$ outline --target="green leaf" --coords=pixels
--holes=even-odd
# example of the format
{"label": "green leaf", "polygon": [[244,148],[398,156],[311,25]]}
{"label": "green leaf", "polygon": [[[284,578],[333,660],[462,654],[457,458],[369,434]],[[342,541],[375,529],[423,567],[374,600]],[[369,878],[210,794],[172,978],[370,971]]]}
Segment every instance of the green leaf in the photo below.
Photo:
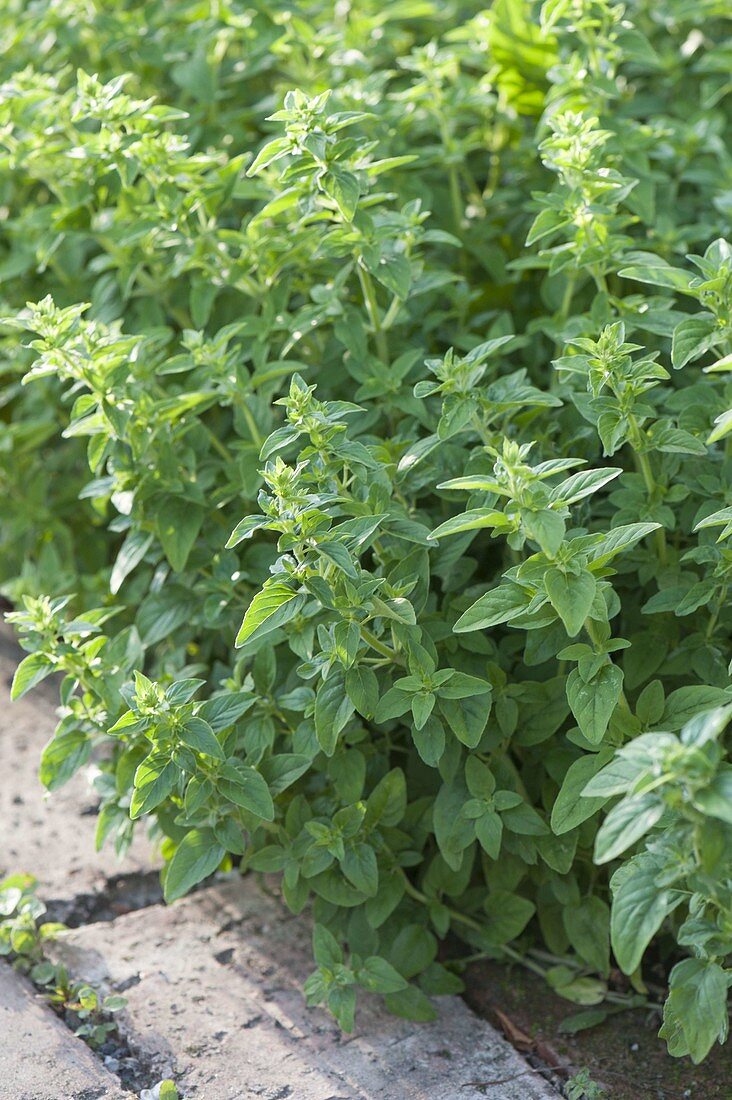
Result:
{"label": "green leaf", "polygon": [[183,498],[173,497],[166,497],[156,503],[156,525],[159,539],[170,564],[174,571],[179,572],[184,569],[191,550],[202,526],[205,511],[199,504]]}
{"label": "green leaf", "polygon": [[335,203],[340,213],[346,221],[351,222],[356,211],[360,194],[360,189],[357,178],[352,173],[337,169],[332,169],[323,175],[321,182],[324,191]]}
{"label": "green leaf", "polygon": [[385,995],[384,1002],[387,1010],[396,1016],[418,1022],[429,1022],[437,1018],[437,1011],[427,996],[418,987],[410,985],[405,989]]}
{"label": "green leaf", "polygon": [[349,1033],[353,1031],[356,1002],[356,992],[351,986],[336,986],[330,989],[327,999],[328,1007],[335,1017],[339,1025],[344,1032]]}
{"label": "green leaf", "polygon": [[50,791],[55,791],[68,781],[88,760],[91,752],[91,739],[83,729],[76,726],[66,727],[62,723],[53,737],[44,749],[41,758],[39,777],[42,784]]}
{"label": "green leaf", "polygon": [[664,803],[654,791],[626,798],[613,808],[605,819],[595,839],[595,860],[599,863],[604,863],[619,856],[644,835],[659,821],[663,813]]}
{"label": "green leaf", "polygon": [[438,689],[438,695],[443,699],[463,699],[492,693],[492,684],[478,677],[457,671]]}
{"label": "green leaf", "polygon": [[569,223],[569,218],[565,213],[549,208],[540,211],[531,226],[525,242],[528,247],[552,235]]}
{"label": "green leaf", "polygon": [[598,744],[602,741],[622,691],[623,673],[619,668],[611,663],[605,663],[589,682],[585,683],[576,669],[571,672],[567,680],[566,688],[568,701],[582,733],[593,744]]}
{"label": "green leaf", "polygon": [[703,813],[716,819],[732,824],[732,766],[727,765],[723,767],[707,786],[696,792],[693,798],[693,805]]}
{"label": "green leaf", "polygon": [[171,861],[164,874],[164,894],[166,902],[171,902],[185,895],[196,885],[215,871],[225,855],[225,849],[216,839],[211,829],[194,829],[187,833],[176,849]]}
{"label": "green leaf", "polygon": [[704,685],[693,685],[676,689],[667,696],[664,709],[659,724],[662,729],[673,731],[679,730],[701,712],[730,703],[730,694],[727,689]]}
{"label": "green leaf", "polygon": [[369,268],[373,276],[388,290],[399,298],[404,300],[408,297],[411,285],[412,275],[410,263],[405,255],[396,253],[389,253],[381,256],[377,262]]}
{"label": "green leaf", "polygon": [[[535,809],[526,802],[520,802],[502,810],[502,819],[505,827],[514,833],[530,836],[547,836],[550,831],[543,819]],[[498,792],[496,804],[498,808],[503,808],[498,805],[498,797],[507,794],[520,799],[518,795],[514,796],[514,792]]]}
{"label": "green leaf", "polygon": [[576,971],[565,966],[555,966],[546,972],[546,980],[558,995],[574,1003],[582,1005],[596,1005],[603,1001],[607,991],[605,983],[598,979],[587,977],[576,977]]}
{"label": "green leaf", "polygon": [[392,686],[379,700],[373,716],[376,723],[382,723],[401,716],[411,709],[411,695]]}
{"label": "green leaf", "polygon": [[611,1009],[601,1007],[599,1008],[592,1008],[581,1011],[564,1018],[559,1025],[558,1030],[564,1034],[575,1034],[581,1031],[590,1029],[604,1022],[611,1013]]}
{"label": "green leaf", "polygon": [[178,736],[181,742],[198,752],[205,754],[215,759],[222,760],[226,757],[210,725],[201,717],[191,716],[185,720],[184,724],[178,728]]}
{"label": "green leaf", "polygon": [[653,857],[643,853],[621,866],[610,881],[613,894],[611,921],[611,939],[613,950],[619,966],[627,974],[633,974],[639,966],[645,950],[667,916],[682,899],[681,895],[664,886],[655,885],[659,874],[659,865]]}
{"label": "green leaf", "polygon": [[702,313],[697,315],[686,318],[676,326],[673,333],[671,357],[674,368],[681,368],[692,360],[698,358],[713,346],[717,328],[716,320],[711,313]]}
{"label": "green leaf", "polygon": [[260,592],[255,595],[247,610],[236,638],[235,645],[238,648],[257,637],[261,636],[285,624],[298,614],[305,602],[305,597],[298,594],[280,581],[268,581]]}
{"label": "green leaf", "polygon": [[247,864],[253,870],[271,873],[282,871],[286,866],[288,862],[288,854],[286,850],[276,845],[268,845],[258,851],[253,853],[248,857]]}
{"label": "green leaf", "polygon": [[237,525],[230,536],[225,545],[227,549],[235,547],[245,540],[249,539],[257,532],[266,527],[267,523],[266,517],[259,515],[252,515],[243,518]]}
{"label": "green leaf", "polygon": [[363,966],[357,971],[357,979],[360,985],[369,992],[385,994],[394,993],[406,988],[408,984],[405,978],[386,960],[377,956],[371,956],[364,961]]}
{"label": "green leaf", "polygon": [[525,592],[519,585],[503,584],[480,597],[458,620],[453,629],[458,633],[489,628],[512,620],[525,612],[530,601]]}
{"label": "green leaf", "polygon": [[729,723],[732,713],[732,702],[714,709],[702,711],[696,714],[685,723],[681,733],[680,740],[684,745],[703,746],[718,739]]}
{"label": "green leaf", "polygon": [[475,748],[479,744],[489,718],[492,704],[492,698],[490,694],[482,694],[455,701],[450,699],[440,701],[439,709],[452,731],[461,743],[470,748]]}
{"label": "green leaf", "polygon": [[177,706],[189,702],[198,691],[205,683],[205,681],[197,678],[185,678],[176,680],[165,689],[165,698],[167,702]]}
{"label": "green leaf", "polygon": [[247,692],[229,692],[207,700],[198,708],[197,716],[207,722],[214,733],[219,733],[230,727],[252,707],[256,699],[254,695]]}
{"label": "green leaf", "polygon": [[573,504],[597,491],[622,473],[622,468],[604,468],[606,469],[585,470],[574,474],[552,489],[551,496],[552,502],[559,502],[566,506]]}
{"label": "green leaf", "polygon": [[[637,756],[636,752],[641,738],[635,738],[625,750],[634,752],[631,759],[626,754],[618,755],[603,767],[596,775],[589,779],[582,793],[583,798],[600,798],[606,800],[612,796],[625,793],[631,788],[650,762],[645,755]],[[650,736],[671,740],[673,735],[659,734]],[[603,752],[610,751],[606,748]]]}
{"label": "green leaf", "polygon": [[401,820],[405,812],[407,799],[406,790],[406,783],[404,773],[398,768],[394,768],[385,775],[376,785],[367,800],[367,812],[364,825],[374,825],[380,822],[385,825],[397,825]]}
{"label": "green leaf", "polygon": [[500,816],[495,811],[487,810],[484,814],[475,820],[475,835],[486,854],[493,860],[497,860],[500,852],[503,832],[503,824]]}
{"label": "green leaf", "polygon": [[666,261],[654,253],[646,252],[633,252],[626,258],[632,262],[627,266],[619,270],[618,274],[623,277],[652,285],[683,291],[687,289],[691,281],[691,276],[689,272],[673,267]]}
{"label": "green leaf", "polygon": [[291,149],[291,143],[289,139],[285,138],[276,138],[265,144],[257,155],[247,171],[247,176],[253,176],[266,167],[275,161],[280,159],[288,154]]}
{"label": "green leaf", "polygon": [[214,834],[217,840],[225,847],[226,851],[238,855],[243,855],[246,847],[245,838],[241,826],[236,823],[232,817],[225,817],[216,821],[213,827]]}
{"label": "green leaf", "polygon": [[54,664],[43,653],[32,653],[24,658],[17,667],[13,678],[11,690],[11,700],[14,702],[56,670]]}
{"label": "green leaf", "polygon": [[434,707],[436,700],[435,694],[429,692],[420,692],[411,696],[411,707],[415,730],[419,731],[424,727],[430,716]]}
{"label": "green leaf", "polygon": [[359,843],[347,847],[343,859],[339,862],[346,878],[359,890],[368,896],[375,896],[378,888],[378,869],[375,851],[370,845],[363,843]]}
{"label": "green leaf", "polygon": [[438,540],[446,536],[461,533],[465,531],[506,525],[506,516],[503,512],[490,509],[473,509],[443,522],[430,534],[429,539]]}
{"label": "green leaf", "polygon": [[563,914],[564,926],[571,946],[590,968],[605,977],[609,975],[610,963],[609,952],[610,912],[605,902],[596,896],[588,896],[565,908]]}
{"label": "green leaf", "polygon": [[467,800],[467,793],[464,787],[444,784],[438,793],[433,806],[433,820],[435,836],[439,849],[448,867],[456,871],[461,867],[463,851],[474,841],[475,833],[474,822],[463,815],[463,808]]}
{"label": "green leaf", "polygon": [[717,963],[700,959],[685,959],[675,965],[670,974],[670,994],[664,1006],[663,1025],[658,1034],[667,1041],[669,1053],[676,1057],[688,1055],[696,1065],[704,1059],[715,1042],[723,1043],[727,1038],[729,1026],[727,1003],[728,975]]}
{"label": "green leaf", "polygon": [[470,754],[465,763],[465,776],[468,788],[473,797],[486,800],[491,798],[496,788],[496,780],[489,767],[476,756]]}
{"label": "green leaf", "polygon": [[390,946],[389,954],[400,973],[406,978],[411,978],[423,971],[433,962],[437,954],[437,943],[434,936],[424,925],[417,923],[410,923],[403,926]]}
{"label": "green leaf", "polygon": [[216,783],[217,788],[225,798],[263,820],[271,822],[274,818],[274,806],[270,792],[265,780],[255,769],[239,762],[230,760],[221,767]]}
{"label": "green leaf", "polygon": [[534,540],[549,557],[555,556],[564,539],[565,533],[565,523],[562,517],[556,512],[549,509],[542,509],[534,511],[521,510],[522,525],[528,537]]}
{"label": "green leaf", "polygon": [[124,581],[127,577],[143,559],[153,541],[154,535],[148,532],[132,530],[126,537],[117,555],[110,579],[110,592],[114,594],[118,593]]}
{"label": "green leaf", "polygon": [[313,952],[315,960],[319,966],[331,969],[343,963],[343,951],[332,933],[322,924],[316,923],[313,928]]}
{"label": "green leaf", "polygon": [[260,458],[264,460],[269,458],[278,451],[283,449],[296,441],[299,437],[300,433],[299,429],[288,424],[285,424],[278,428],[268,436],[261,448],[260,454]]}
{"label": "green leaf", "polygon": [[446,741],[445,730],[442,722],[433,713],[421,729],[413,728],[412,733],[413,742],[422,761],[430,767],[436,767],[441,759],[445,751]]}
{"label": "green leaf", "polygon": [[[354,561],[346,546],[337,541],[320,540],[317,546],[318,552],[327,559],[332,562],[348,576],[355,579],[358,575]],[[358,633],[358,627],[355,622],[337,624],[348,630],[352,630]]]}
{"label": "green leaf", "polygon": [[345,678],[345,690],[355,709],[359,714],[368,719],[374,717],[379,700],[379,689],[376,674],[367,666],[359,664],[347,670]]}
{"label": "green leaf", "polygon": [[182,625],[190,621],[191,604],[190,593],[178,586],[169,586],[161,591],[152,593],[140,605],[137,617],[137,626],[142,640],[145,645],[151,646],[172,634]]}
{"label": "green leaf", "polygon": [[566,771],[561,788],[552,807],[551,826],[555,835],[562,835],[575,828],[594,815],[607,801],[607,796],[581,797],[586,784],[606,765],[612,750],[603,750],[602,752],[581,757],[573,762]]}
{"label": "green leaf", "polygon": [[591,610],[596,591],[596,582],[593,576],[585,571],[578,574],[565,572],[556,568],[547,571],[544,578],[544,585],[552,605],[559,615],[570,637],[576,636],[580,631]]}
{"label": "green leaf", "polygon": [[492,890],[484,904],[487,921],[485,928],[485,934],[489,942],[498,946],[505,944],[517,938],[523,931],[535,912],[535,905],[528,899],[505,890]]}
{"label": "green leaf", "polygon": [[345,689],[345,678],[341,672],[335,672],[330,675],[326,681],[319,686],[315,704],[315,729],[319,745],[327,756],[333,756],[338,742],[338,737],[353,713],[354,707]]}
{"label": "green leaf", "polygon": [[475,476],[466,476],[455,478],[449,480],[438,484],[437,488],[441,490],[448,489],[473,491],[474,490],[494,493],[505,496],[510,496],[510,492],[504,488],[493,478],[476,474]]}
{"label": "green leaf", "polygon": [[640,540],[661,527],[659,523],[644,522],[618,526],[596,540],[588,548],[588,556],[591,563],[598,567],[604,566],[616,556],[635,545]]}
{"label": "green leaf", "polygon": [[152,752],[137,768],[134,778],[134,787],[130,807],[130,817],[134,820],[154,809],[168,797],[175,786],[179,776],[179,770],[166,754],[161,752]]}
{"label": "green leaf", "polygon": [[732,410],[728,410],[714,419],[714,428],[707,438],[706,443],[711,444],[715,443],[729,436],[732,431]]}
{"label": "green leaf", "polygon": [[308,770],[312,763],[311,757],[303,754],[283,753],[266,758],[260,763],[259,768],[272,796],[276,796],[290,786]]}

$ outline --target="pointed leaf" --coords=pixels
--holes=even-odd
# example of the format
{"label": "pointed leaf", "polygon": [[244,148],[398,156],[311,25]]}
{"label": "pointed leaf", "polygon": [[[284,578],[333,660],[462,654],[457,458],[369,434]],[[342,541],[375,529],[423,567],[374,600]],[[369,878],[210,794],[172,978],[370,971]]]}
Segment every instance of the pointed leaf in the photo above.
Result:
{"label": "pointed leaf", "polygon": [[219,843],[211,829],[193,830],[187,833],[177,848],[165,873],[164,890],[165,901],[171,902],[181,897],[216,870],[225,854],[225,848]]}
{"label": "pointed leaf", "polygon": [[234,645],[239,648],[252,638],[263,635],[279,627],[294,617],[304,605],[305,597],[300,595],[288,586],[278,581],[266,582],[262,590],[255,595],[250,604],[244,617]]}

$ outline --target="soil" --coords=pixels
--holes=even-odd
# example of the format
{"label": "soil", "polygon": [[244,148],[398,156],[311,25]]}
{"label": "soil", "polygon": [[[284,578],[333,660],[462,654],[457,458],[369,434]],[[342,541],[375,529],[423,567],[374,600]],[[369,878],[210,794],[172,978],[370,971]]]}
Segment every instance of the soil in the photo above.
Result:
{"label": "soil", "polygon": [[159,871],[153,870],[131,872],[113,876],[106,880],[104,889],[96,892],[80,893],[70,898],[44,898],[47,911],[46,920],[62,923],[72,929],[91,923],[112,921],[121,915],[160,903],[163,899]]}
{"label": "soil", "polygon": [[563,1020],[578,1011],[578,1007],[557,996],[541,979],[522,969],[490,961],[482,961],[470,965],[464,976],[466,987],[465,999],[472,1008],[502,1030],[508,1039],[538,1067],[543,1062],[566,1079],[586,1066],[593,1081],[603,1087],[606,1100],[732,1100],[732,1050],[729,1046],[715,1047],[703,1065],[693,1066],[688,1059],[674,1059],[667,1054],[664,1042],[657,1037],[660,1021],[657,1014],[638,1010],[623,1012],[588,1030],[572,1035],[562,1033],[560,1026]]}

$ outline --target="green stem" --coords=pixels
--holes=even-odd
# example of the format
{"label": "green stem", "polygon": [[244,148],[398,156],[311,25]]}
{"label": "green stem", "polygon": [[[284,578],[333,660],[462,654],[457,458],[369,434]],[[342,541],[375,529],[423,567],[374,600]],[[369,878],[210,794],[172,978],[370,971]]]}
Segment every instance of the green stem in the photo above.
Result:
{"label": "green stem", "polygon": [[395,321],[403,302],[404,301],[395,294],[380,325],[385,332],[391,328]]}
{"label": "green stem", "polygon": [[[495,949],[498,957],[503,956],[512,960],[541,976],[545,977],[545,970],[538,964],[533,962],[505,944]],[[450,907],[446,906],[451,919],[483,934],[487,931],[486,927],[474,918]],[[402,872],[405,884],[406,893],[414,899],[428,906],[430,903],[428,898],[412,884],[403,870]]]}
{"label": "green stem", "polygon": [[[457,959],[458,963],[478,961],[482,958],[510,960],[546,980],[547,969],[530,957],[524,955],[504,943],[493,952],[481,952],[473,954],[466,959]],[[631,995],[605,991],[603,999],[608,1002],[630,1008],[641,1006],[660,1010],[662,1006],[650,1002],[636,994]],[[446,907],[452,919],[483,934],[487,931],[486,927],[474,918],[450,907]],[[404,871],[402,871],[406,893],[414,899],[425,905],[430,905],[429,899],[411,883]],[[575,969],[581,969],[570,960],[557,960],[563,965],[568,965]]]}
{"label": "green stem", "polygon": [[506,108],[506,97],[503,91],[499,91],[489,145],[489,169],[487,182],[482,196],[484,209],[488,200],[492,198],[500,181],[501,163],[500,150],[503,137],[502,131],[499,125],[499,118],[505,114]]}
{"label": "green stem", "polygon": [[492,436],[476,412],[471,419],[471,424],[485,446],[490,446],[492,442]]}
{"label": "green stem", "polygon": [[448,178],[453,221],[455,225],[456,234],[462,233],[462,198],[458,170],[455,164],[448,165]]}
{"label": "green stem", "polygon": [[726,436],[725,442],[724,455],[725,461],[729,461],[732,457],[732,434]]}
{"label": "green stem", "polygon": [[253,441],[259,450],[263,443],[263,437],[260,433],[254,417],[245,400],[237,403],[242,412]]}
{"label": "green stem", "polygon": [[195,328],[190,314],[184,309],[175,306],[170,300],[169,295],[162,292],[160,286],[153,277],[143,270],[139,270],[136,275],[137,282],[143,289],[155,296],[162,299],[164,307],[168,313],[177,323],[182,330]]}
{"label": "green stem", "polygon": [[710,618],[705,634],[706,641],[709,641],[712,637],[727,595],[728,587],[725,583],[722,588],[714,611]]}
{"label": "green stem", "polygon": [[361,628],[361,636],[371,647],[383,656],[397,663],[403,663],[401,656],[391,647],[380,641],[370,629],[362,625]]}
{"label": "green stem", "polygon": [[522,955],[507,945],[502,945],[499,950],[504,957],[518,964],[545,979],[547,972],[541,965]]}
{"label": "green stem", "polygon": [[374,285],[369,271],[359,262],[356,267],[365,303],[371,324],[378,354],[383,363],[388,364],[390,360],[388,340],[381,323]]}
{"label": "green stem", "polygon": [[[568,276],[560,307],[558,319],[559,324],[564,324],[568,319],[575,290],[577,278],[577,274],[573,272]],[[552,372],[550,383],[550,388],[553,393],[558,385],[558,373],[556,370]],[[554,353],[555,357],[559,357],[563,350],[563,346],[557,341],[555,341]]]}
{"label": "green stem", "polygon": [[[652,502],[658,488],[647,453],[641,450],[643,446],[643,433],[631,412],[628,417],[631,430],[630,442],[637,471],[641,474],[645,485],[649,501]],[[659,528],[654,534],[660,564],[665,567],[668,561],[666,537],[663,528]]]}
{"label": "green stem", "polygon": [[454,146],[453,137],[444,114],[440,111],[439,118],[439,130],[447,164],[448,182],[453,223],[456,234],[460,236],[463,229],[463,202],[459,176],[459,169],[454,159]]}
{"label": "green stem", "polygon": [[226,446],[221,442],[213,431],[208,425],[202,424],[203,427],[206,432],[213,447],[225,461],[229,464],[233,463],[234,459],[232,454]]}
{"label": "green stem", "polygon": [[560,310],[560,321],[566,321],[569,315],[571,304],[575,289],[577,276],[573,271],[568,277],[561,303]]}

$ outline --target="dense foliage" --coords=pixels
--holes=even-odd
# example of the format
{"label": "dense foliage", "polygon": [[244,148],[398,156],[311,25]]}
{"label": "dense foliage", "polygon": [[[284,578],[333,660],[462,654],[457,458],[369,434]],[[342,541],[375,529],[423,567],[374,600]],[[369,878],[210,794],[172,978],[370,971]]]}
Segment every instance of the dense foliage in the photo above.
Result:
{"label": "dense foliage", "polygon": [[527,0],[253,4],[196,0],[8,0],[0,13],[3,367],[0,567],[28,653],[15,678],[15,695],[62,671],[60,724],[40,763],[43,782],[53,791],[96,754],[100,839],[123,849],[143,820],[163,839],[165,896],[174,900],[220,866],[281,873],[283,898],[296,913],[312,902],[317,966],[306,992],[351,1028],[357,986],[383,994],[393,1012],[428,1019],[430,994],[460,987],[439,946],[452,929],[478,953],[522,959],[581,1009],[572,1027],[594,1022],[611,1006],[644,1000],[645,980],[671,970],[662,1031],[672,1053],[699,1059],[726,1034],[732,927],[732,769],[727,748],[732,510],[732,188],[729,5],[722,0]]}

